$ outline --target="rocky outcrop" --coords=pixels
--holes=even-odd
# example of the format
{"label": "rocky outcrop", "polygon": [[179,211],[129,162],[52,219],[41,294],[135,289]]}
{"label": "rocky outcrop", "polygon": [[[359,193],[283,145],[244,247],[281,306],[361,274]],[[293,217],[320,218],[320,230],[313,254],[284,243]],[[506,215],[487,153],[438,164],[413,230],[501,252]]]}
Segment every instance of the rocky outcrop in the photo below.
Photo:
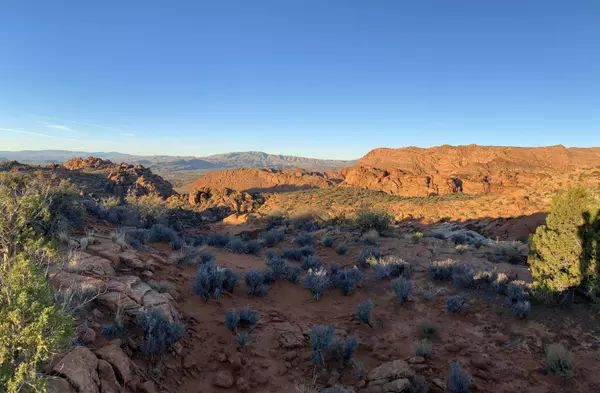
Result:
{"label": "rocky outcrop", "polygon": [[255,212],[265,201],[267,196],[255,193],[242,192],[227,188],[218,188],[200,187],[192,191],[188,196],[188,202],[200,210],[204,210],[216,208],[224,208],[224,213],[228,213],[224,217],[230,214],[245,214]]}
{"label": "rocky outcrop", "polygon": [[77,392],[84,393],[100,393],[98,388],[99,380],[97,371],[98,363],[97,357],[86,347],[75,347],[53,367],[52,372],[64,378],[75,388]]}
{"label": "rocky outcrop", "polygon": [[61,164],[62,167],[69,170],[80,170],[89,169],[91,170],[106,169],[114,166],[114,163],[109,160],[106,160],[91,156],[86,157],[88,158],[73,158]]}
{"label": "rocky outcrop", "polygon": [[141,165],[131,165],[123,163],[111,169],[107,176],[115,185],[115,194],[120,197],[127,195],[139,196],[150,195],[155,195],[166,198],[176,194],[171,183],[165,180],[159,175],[153,174],[151,170]]}
{"label": "rocky outcrop", "polygon": [[285,192],[315,188],[328,188],[333,187],[340,183],[343,179],[342,175],[337,172],[313,172],[298,168],[290,169],[275,169],[267,168],[263,169],[253,168],[247,168],[245,169],[235,169],[213,172],[205,175],[189,186],[188,189],[195,189],[203,187],[216,188],[227,188],[251,193],[266,192]]}

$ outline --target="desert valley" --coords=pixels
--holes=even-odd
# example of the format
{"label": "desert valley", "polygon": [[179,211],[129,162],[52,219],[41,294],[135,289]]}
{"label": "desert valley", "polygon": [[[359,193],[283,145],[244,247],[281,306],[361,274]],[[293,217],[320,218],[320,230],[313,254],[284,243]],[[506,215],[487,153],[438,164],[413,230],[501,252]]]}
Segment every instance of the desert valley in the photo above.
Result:
{"label": "desert valley", "polygon": [[[433,148],[375,149],[349,166],[322,170],[295,168],[241,168],[212,170],[191,183],[175,187],[166,179],[141,164],[118,163],[95,157],[74,158],[59,164],[29,165],[13,161],[0,163],[0,207],[9,220],[0,232],[5,258],[26,253],[45,267],[57,300],[73,319],[73,327],[66,327],[62,350],[51,355],[37,376],[47,382],[49,392],[71,393],[154,392],[345,392],[368,393],[409,392],[592,392],[600,389],[600,377],[594,371],[600,359],[596,289],[588,289],[598,275],[597,223],[564,214],[591,214],[584,200],[597,208],[600,167],[600,148],[576,149],[559,146],[532,148],[445,145]],[[587,251],[591,271],[572,272],[567,254],[579,264]],[[569,238],[571,250],[563,251],[549,232]],[[589,248],[579,228],[594,232]],[[44,243],[44,252],[31,250],[31,241]],[[553,266],[552,255],[562,258],[563,266]],[[7,286],[18,284],[4,277]]]}

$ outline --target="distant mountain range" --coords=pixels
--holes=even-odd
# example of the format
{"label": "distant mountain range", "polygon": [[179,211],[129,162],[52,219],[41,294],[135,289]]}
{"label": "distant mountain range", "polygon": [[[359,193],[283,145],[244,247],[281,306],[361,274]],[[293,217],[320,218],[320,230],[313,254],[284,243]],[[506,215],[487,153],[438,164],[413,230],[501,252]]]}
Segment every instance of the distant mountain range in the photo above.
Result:
{"label": "distant mountain range", "polygon": [[252,151],[246,152],[236,152],[213,155],[205,157],[181,156],[143,156],[114,152],[92,152],[57,150],[26,150],[22,151],[0,151],[0,161],[10,161],[15,160],[25,164],[44,165],[51,163],[60,163],[75,157],[84,157],[92,156],[110,160],[117,163],[124,162],[135,164],[141,164],[150,168],[157,172],[175,172],[197,170],[207,171],[236,168],[258,168],[267,167],[280,169],[300,167],[309,170],[334,170],[344,167],[354,165],[356,161],[332,160],[280,155]]}

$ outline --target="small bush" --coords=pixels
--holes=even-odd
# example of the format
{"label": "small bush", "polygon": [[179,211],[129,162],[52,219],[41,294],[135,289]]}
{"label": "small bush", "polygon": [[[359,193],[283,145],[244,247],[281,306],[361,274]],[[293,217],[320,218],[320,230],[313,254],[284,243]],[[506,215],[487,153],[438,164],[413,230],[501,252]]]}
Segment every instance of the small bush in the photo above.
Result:
{"label": "small bush", "polygon": [[184,329],[182,324],[177,320],[171,323],[164,316],[161,311],[154,309],[152,310],[146,310],[138,314],[136,318],[136,325],[144,331],[144,342],[141,347],[142,352],[147,355],[153,355],[163,353],[168,346],[172,346],[183,338]]}
{"label": "small bush", "polygon": [[412,286],[412,282],[404,277],[398,277],[392,281],[392,287],[395,294],[397,300],[399,304],[403,304],[407,300],[410,290]]}
{"label": "small bush", "polygon": [[187,245],[183,245],[179,250],[177,256],[177,264],[184,266],[194,266],[198,264],[197,255],[197,248]]}
{"label": "small bush", "polygon": [[261,247],[260,243],[256,240],[255,239],[251,239],[244,242],[244,253],[248,254],[257,255],[260,253]]}
{"label": "small bush", "polygon": [[368,265],[368,259],[371,258],[379,259],[381,257],[381,253],[379,249],[380,248],[373,247],[369,247],[362,250],[361,251],[357,259],[357,265],[363,267],[367,267]]}
{"label": "small bush", "polygon": [[[183,241],[177,232],[170,228],[164,225],[160,224],[155,224],[150,228],[149,237],[149,242],[166,242],[172,244],[183,244]],[[178,249],[177,247],[172,249]]]}
{"label": "small bush", "polygon": [[125,233],[126,240],[130,245],[136,249],[141,249],[148,244],[150,237],[150,231],[146,229],[136,228],[138,229],[133,229],[127,230],[126,235]]}
{"label": "small bush", "polygon": [[253,296],[261,297],[266,295],[268,291],[268,287],[265,283],[265,276],[264,272],[259,271],[252,267],[245,275],[245,283],[248,291],[248,295]]}
{"label": "small bush", "polygon": [[438,335],[439,331],[439,326],[435,324],[428,320],[421,320],[419,323],[419,331],[422,336],[422,337],[429,338],[433,337]]}
{"label": "small bush", "polygon": [[249,334],[246,332],[238,332],[236,333],[239,346],[243,348],[247,346],[249,342]]}
{"label": "small bush", "polygon": [[526,293],[527,284],[523,281],[516,280],[509,283],[506,288],[506,298],[508,303],[513,304],[517,302],[525,300],[527,297],[527,291]]}
{"label": "small bush", "polygon": [[268,257],[266,264],[268,268],[272,271],[276,279],[280,279],[286,275],[288,267],[288,262],[277,254],[273,254]]}
{"label": "small bush", "polygon": [[321,265],[320,259],[317,258],[312,256],[307,256],[309,257],[304,258],[300,266],[302,269],[307,270],[316,269],[320,267]]}
{"label": "small bush", "polygon": [[477,271],[474,275],[473,277],[476,285],[487,284],[493,284],[496,280],[499,274],[494,271],[485,270],[483,271]]}
{"label": "small bush", "polygon": [[314,220],[319,218],[315,214],[309,213],[304,214],[289,218],[288,222],[298,231],[307,232],[313,232],[318,229],[318,225]]}
{"label": "small bush", "polygon": [[232,293],[236,285],[239,278],[238,274],[233,272],[231,269],[218,267],[213,261],[211,261],[200,266],[196,273],[196,279],[194,285],[194,291],[205,300],[219,297],[221,292],[225,292]]}
{"label": "small bush", "polygon": [[455,265],[452,271],[452,282],[454,287],[461,289],[470,289],[474,288],[476,283],[473,270],[469,267],[465,265]]}
{"label": "small bush", "polygon": [[272,230],[261,232],[259,236],[261,240],[263,245],[267,247],[271,247],[275,245],[284,240],[285,235],[284,231],[274,229],[270,229]]}
{"label": "small bush", "polygon": [[432,349],[432,345],[426,340],[422,340],[415,342],[413,345],[413,355],[416,356],[420,356],[426,358],[427,358],[431,355]]}
{"label": "small bush", "polygon": [[356,333],[343,343],[342,352],[342,365],[347,366],[353,360],[357,349],[358,349],[359,343],[357,334]]}
{"label": "small bush", "polygon": [[239,323],[243,326],[253,326],[257,323],[260,318],[260,313],[254,310],[248,305],[238,311],[240,321]]}
{"label": "small bush", "polygon": [[226,312],[225,320],[225,324],[232,332],[236,332],[237,328],[238,325],[240,321],[240,317],[238,311],[235,309],[231,309]]}
{"label": "small bush", "polygon": [[270,268],[266,267],[262,272],[263,276],[263,281],[265,285],[269,285],[276,281],[276,278],[273,272]]}
{"label": "small bush", "polygon": [[334,238],[333,237],[329,235],[324,235],[320,240],[321,244],[326,247],[330,247],[332,246],[334,242]]}
{"label": "small bush", "polygon": [[209,246],[220,248],[225,248],[229,245],[232,240],[231,236],[227,234],[213,234],[215,235],[210,235],[206,237],[203,239],[205,244]]}
{"label": "small bush", "polygon": [[304,286],[311,291],[314,300],[319,300],[323,294],[326,288],[328,288],[330,284],[330,280],[325,269],[324,268],[320,268],[316,270],[310,270],[304,280]]}
{"label": "small bush", "polygon": [[285,214],[278,214],[270,216],[269,215],[267,222],[267,229],[270,230],[279,226],[283,225],[283,224],[287,217]]}
{"label": "small bush", "polygon": [[411,238],[414,244],[418,244],[424,236],[424,235],[422,232],[418,231],[412,234]]}
{"label": "small bush", "polygon": [[452,278],[453,272],[456,265],[452,259],[448,259],[443,261],[436,261],[432,263],[429,267],[429,274],[430,278],[440,280],[451,280]]}
{"label": "small bush", "polygon": [[299,266],[288,266],[286,270],[285,277],[285,279],[291,282],[296,283],[298,282],[300,277],[301,269]]}
{"label": "small bush", "polygon": [[313,247],[309,245],[308,245],[300,248],[301,255],[305,257],[314,255],[315,252]]}
{"label": "small bush", "polygon": [[447,297],[445,301],[445,308],[447,312],[456,313],[458,313],[462,311],[465,305],[466,301],[464,297],[460,295],[456,294],[458,295],[452,295]]}
{"label": "small bush", "polygon": [[468,393],[472,382],[472,377],[468,371],[463,371],[460,366],[460,364],[457,360],[456,362],[450,362],[450,371],[451,373],[449,387],[450,391],[454,393]]}
{"label": "small bush", "polygon": [[126,330],[125,325],[120,321],[116,321],[112,323],[102,324],[101,329],[102,335],[106,338],[110,340],[121,337],[124,337]]}
{"label": "small bush", "polygon": [[216,254],[214,252],[210,251],[202,251],[199,256],[202,264],[203,264],[211,262],[214,262],[216,258]]}
{"label": "small bush", "polygon": [[335,329],[333,325],[317,325],[312,328],[311,333],[311,337],[310,342],[312,353],[311,357],[311,361],[313,365],[324,365],[323,351],[328,348],[331,344],[333,338],[334,330]]}
{"label": "small bush", "polygon": [[378,231],[373,229],[366,232],[365,232],[361,238],[362,242],[365,244],[373,246],[378,246],[380,241],[380,236]]}
{"label": "small bush", "polygon": [[401,276],[408,277],[410,270],[410,265],[401,258],[396,256],[390,256],[382,258],[371,258],[367,259],[367,263],[374,269],[376,277],[381,279],[396,278]]}
{"label": "small bush", "polygon": [[286,259],[290,259],[298,261],[302,260],[303,256],[303,255],[302,251],[298,248],[289,249],[287,248],[283,248],[282,251],[282,257]]}
{"label": "small bush", "polygon": [[344,255],[347,253],[348,249],[347,245],[345,244],[339,244],[336,248],[335,250],[338,255]]}
{"label": "small bush", "polygon": [[340,272],[340,265],[336,263],[333,263],[330,267],[330,274],[332,278]]}
{"label": "small bush", "polygon": [[530,302],[526,301],[527,300],[522,300],[512,304],[511,308],[513,316],[514,316],[519,319],[526,319],[529,315],[531,308]]}
{"label": "small bush", "polygon": [[391,216],[384,212],[379,212],[359,211],[357,215],[355,222],[355,226],[365,232],[373,229],[380,233],[383,233],[389,230],[390,225],[391,221]]}
{"label": "small bush", "polygon": [[357,318],[361,323],[363,323],[367,324],[371,326],[371,315],[373,308],[373,300],[369,299],[363,302],[362,302],[358,305]]}
{"label": "small bush", "polygon": [[335,288],[340,289],[342,295],[347,296],[355,289],[362,278],[362,274],[357,267],[355,267],[339,272],[332,277],[332,282]]}
{"label": "small bush", "polygon": [[354,379],[359,380],[359,381],[364,379],[366,375],[366,371],[364,366],[363,363],[356,359],[353,359],[352,364],[352,375]]}
{"label": "small bush", "polygon": [[504,273],[498,273],[495,279],[492,283],[492,289],[496,292],[500,294],[502,294],[506,292],[508,281],[508,276]]}
{"label": "small bush", "polygon": [[550,372],[556,374],[562,375],[566,379],[570,378],[572,373],[572,356],[570,352],[560,344],[554,344],[547,347],[546,354],[546,369]]}
{"label": "small bush", "polygon": [[297,235],[294,240],[294,243],[300,247],[313,244],[312,243],[312,234],[307,232],[304,232]]}

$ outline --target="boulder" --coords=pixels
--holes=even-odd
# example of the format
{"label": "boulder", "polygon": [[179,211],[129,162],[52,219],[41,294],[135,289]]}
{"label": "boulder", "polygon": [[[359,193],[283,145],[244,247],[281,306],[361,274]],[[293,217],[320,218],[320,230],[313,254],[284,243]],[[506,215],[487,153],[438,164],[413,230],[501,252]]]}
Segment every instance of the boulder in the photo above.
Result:
{"label": "boulder", "polygon": [[110,261],[104,258],[98,256],[94,256],[83,252],[79,252],[69,261],[68,270],[72,273],[91,273],[103,276],[113,276],[116,274]]}
{"label": "boulder", "polygon": [[60,377],[52,376],[47,378],[46,382],[47,386],[47,393],[73,393],[73,389],[67,380]]}
{"label": "boulder", "polygon": [[117,381],[114,370],[110,364],[107,361],[99,359],[98,364],[98,373],[100,380],[100,389],[101,393],[120,393],[122,390]]}
{"label": "boulder", "polygon": [[99,349],[95,353],[97,357],[108,362],[114,369],[118,379],[122,385],[126,385],[131,379],[131,372],[130,361],[126,354],[121,350],[119,340],[117,340]]}
{"label": "boulder", "polygon": [[213,385],[217,386],[218,387],[229,388],[234,385],[234,380],[232,375],[230,371],[226,370],[225,370],[218,371],[213,380]]}
{"label": "boulder", "polygon": [[415,374],[414,372],[407,363],[407,362],[401,359],[398,359],[393,361],[385,363],[381,365],[370,371],[367,377],[367,381],[392,381],[396,380],[400,378],[407,378],[411,379],[414,378]]}
{"label": "boulder", "polygon": [[410,381],[406,378],[402,378],[398,379],[383,385],[383,392],[386,393],[397,393],[408,392],[410,387]]}
{"label": "boulder", "polygon": [[80,393],[99,393],[98,385],[99,381],[97,372],[98,362],[97,358],[88,348],[79,346],[74,348],[69,352],[53,367],[52,371],[68,380],[75,389]]}

